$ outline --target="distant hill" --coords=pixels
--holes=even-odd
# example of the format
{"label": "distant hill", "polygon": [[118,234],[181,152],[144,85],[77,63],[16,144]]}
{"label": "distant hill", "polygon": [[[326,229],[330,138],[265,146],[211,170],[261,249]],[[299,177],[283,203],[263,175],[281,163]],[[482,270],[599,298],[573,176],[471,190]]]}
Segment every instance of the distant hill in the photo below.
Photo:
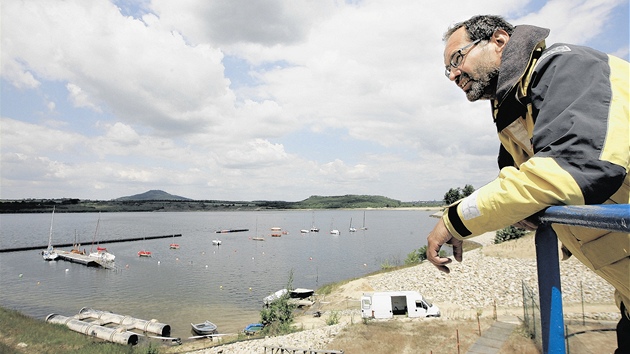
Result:
{"label": "distant hill", "polygon": [[188,198],[187,198],[170,194],[164,191],[160,190],[149,190],[147,192],[130,196],[122,197],[113,200],[116,201],[148,201],[152,200],[173,201],[178,201],[193,200]]}
{"label": "distant hill", "polygon": [[402,206],[402,201],[381,196],[371,195],[354,195],[332,196],[318,196],[314,195],[300,202],[294,203],[294,207],[307,209],[322,208],[330,209],[339,208],[373,208],[396,207]]}
{"label": "distant hill", "polygon": [[263,210],[315,209],[364,208],[391,208],[443,206],[444,201],[426,201],[404,202],[382,196],[374,195],[313,196],[298,202],[260,200],[256,201],[199,200],[191,199],[170,194],[160,190],[152,190],[145,193],[108,200],[82,200],[74,198],[46,199],[0,200],[0,213],[50,213],[55,206],[55,213],[100,212],[153,212],[157,211],[180,212],[192,211]]}

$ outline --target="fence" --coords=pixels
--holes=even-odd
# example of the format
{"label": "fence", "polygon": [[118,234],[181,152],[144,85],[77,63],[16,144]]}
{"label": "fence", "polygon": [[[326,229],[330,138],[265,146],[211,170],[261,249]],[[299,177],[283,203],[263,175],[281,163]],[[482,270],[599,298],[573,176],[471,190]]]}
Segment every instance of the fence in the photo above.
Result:
{"label": "fence", "polygon": [[540,218],[541,224],[536,232],[535,239],[538,274],[539,292],[541,338],[543,353],[566,353],[561,290],[557,241],[557,235],[550,225],[554,223],[579,226],[619,232],[630,233],[630,204],[617,204],[615,205],[562,206],[549,207]]}
{"label": "fence", "polygon": [[527,286],[523,280],[522,284],[523,300],[523,310],[524,314],[523,319],[523,323],[531,337],[535,342],[538,348],[542,349],[542,330],[540,322],[541,317],[540,314],[540,307],[538,301],[538,296],[533,289]]}

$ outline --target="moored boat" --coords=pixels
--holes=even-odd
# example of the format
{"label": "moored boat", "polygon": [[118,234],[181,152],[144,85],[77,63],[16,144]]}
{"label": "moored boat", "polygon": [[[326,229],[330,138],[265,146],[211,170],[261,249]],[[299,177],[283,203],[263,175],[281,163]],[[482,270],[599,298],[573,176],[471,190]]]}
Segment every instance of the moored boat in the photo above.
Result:
{"label": "moored boat", "polygon": [[92,249],[98,233],[100,222],[100,212],[99,217],[97,221],[97,225],[92,242],[92,246],[90,249],[89,257],[90,257],[102,262],[114,262],[116,256],[110,253],[105,247],[99,247],[97,244],[96,252],[93,252]]}
{"label": "moored boat", "polygon": [[251,335],[255,334],[260,331],[264,328],[264,325],[261,323],[253,323],[246,326],[243,331],[245,335]]}
{"label": "moored boat", "polygon": [[206,321],[196,324],[191,323],[191,325],[193,332],[199,335],[210,335],[218,333],[217,328],[217,326],[213,323],[207,320]]}
{"label": "moored boat", "polygon": [[271,230],[271,236],[274,237],[281,237],[283,233],[282,230],[282,228],[278,227],[272,227]]}
{"label": "moored boat", "polygon": [[150,251],[142,250],[137,253],[139,257],[151,257],[152,255],[152,253]]}
{"label": "moored boat", "polygon": [[53,248],[52,244],[53,224],[55,207],[53,205],[53,210],[52,212],[50,229],[48,246],[43,252],[42,250],[42,255],[44,260],[49,261],[55,260],[59,257],[57,253]]}
{"label": "moored boat", "polygon": [[218,246],[222,244],[222,241],[217,239],[214,239],[212,242],[212,244]]}

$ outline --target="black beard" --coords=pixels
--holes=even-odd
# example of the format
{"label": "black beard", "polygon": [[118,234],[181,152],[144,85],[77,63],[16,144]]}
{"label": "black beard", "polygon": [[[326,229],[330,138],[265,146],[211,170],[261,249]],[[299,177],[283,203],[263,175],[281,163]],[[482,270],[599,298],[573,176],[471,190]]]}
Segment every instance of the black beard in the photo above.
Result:
{"label": "black beard", "polygon": [[467,99],[471,102],[479,100],[490,100],[495,98],[496,94],[496,90],[498,81],[499,69],[495,68],[477,80],[473,80],[470,89],[466,94]]}

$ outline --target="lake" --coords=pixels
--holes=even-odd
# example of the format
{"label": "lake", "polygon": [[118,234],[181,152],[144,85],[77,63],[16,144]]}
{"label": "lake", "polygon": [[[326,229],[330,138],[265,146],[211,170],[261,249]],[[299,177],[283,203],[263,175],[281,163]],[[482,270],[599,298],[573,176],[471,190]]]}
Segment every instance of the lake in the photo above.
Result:
{"label": "lake", "polygon": [[[116,256],[116,270],[110,270],[85,266],[60,260],[49,262],[43,260],[39,250],[0,253],[0,305],[43,320],[50,313],[73,317],[83,306],[147,320],[153,319],[171,325],[171,336],[186,338],[191,335],[190,324],[209,320],[218,325],[220,333],[236,333],[249,323],[259,322],[262,298],[286,286],[292,272],[294,287],[317,289],[325,284],[358,277],[379,270],[384,263],[402,264],[410,252],[426,244],[426,237],[438,219],[429,217],[435,210],[354,210],[206,212],[65,213],[54,213],[53,244],[72,243],[77,239],[87,251],[101,244]],[[0,249],[47,245],[51,224],[51,214],[0,214]],[[182,237],[107,244],[107,240],[167,235],[181,233]],[[270,237],[272,227],[281,227],[287,234],[277,237]],[[250,229],[246,232],[218,234],[214,231],[224,229]],[[139,250],[152,251],[152,257],[137,257]],[[300,233],[300,229],[310,229],[314,224],[321,232]],[[168,249],[171,242],[179,243],[181,249]],[[221,246],[212,246],[212,239],[222,240]],[[340,235],[330,235],[330,229],[339,229]],[[264,236],[265,241],[252,241],[255,236]],[[348,232],[351,223],[358,231]],[[361,230],[364,214],[366,230]]]}

